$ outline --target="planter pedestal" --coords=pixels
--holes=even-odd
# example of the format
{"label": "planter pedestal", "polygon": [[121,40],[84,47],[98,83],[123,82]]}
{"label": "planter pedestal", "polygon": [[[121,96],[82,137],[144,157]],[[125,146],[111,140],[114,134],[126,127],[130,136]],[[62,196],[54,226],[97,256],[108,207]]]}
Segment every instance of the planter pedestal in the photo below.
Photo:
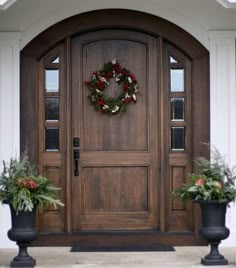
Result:
{"label": "planter pedestal", "polygon": [[220,254],[218,248],[219,242],[213,242],[209,245],[211,246],[210,253],[204,258],[201,259],[201,264],[208,266],[221,265],[228,265],[228,260],[224,258],[224,256]]}
{"label": "planter pedestal", "polygon": [[27,248],[29,245],[29,243],[19,243],[21,242],[17,243],[17,244],[19,248],[19,252],[17,256],[13,258],[13,259],[10,264],[10,267],[34,267],[36,264],[36,260],[32,258],[32,257],[28,255]]}
{"label": "planter pedestal", "polygon": [[38,234],[38,232],[35,227],[35,215],[36,211],[35,207],[31,212],[18,212],[18,214],[17,215],[15,211],[10,204],[12,227],[8,232],[8,236],[10,240],[15,241],[19,248],[19,252],[17,256],[13,258],[11,262],[10,267],[33,267],[36,265],[36,261],[32,257],[28,255],[27,248],[29,246],[29,242],[35,240]]}
{"label": "planter pedestal", "polygon": [[210,246],[210,253],[204,258],[201,259],[201,263],[208,266],[219,265],[227,265],[229,261],[223,257],[219,252],[218,247],[221,242],[221,240],[226,239],[229,235],[230,231],[225,225],[225,220],[226,210],[228,202],[221,202],[221,203],[214,201],[196,201],[200,204],[202,215],[202,227],[200,230],[200,235],[204,237],[208,242]]}

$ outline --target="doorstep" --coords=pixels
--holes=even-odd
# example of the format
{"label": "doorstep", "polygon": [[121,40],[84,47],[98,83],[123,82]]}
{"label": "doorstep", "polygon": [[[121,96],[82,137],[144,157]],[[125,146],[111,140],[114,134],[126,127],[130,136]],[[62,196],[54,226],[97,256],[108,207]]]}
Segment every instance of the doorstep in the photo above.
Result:
{"label": "doorstep", "polygon": [[[29,248],[29,254],[36,259],[37,265],[36,267],[41,268],[55,267],[60,268],[72,267],[85,268],[137,268],[182,268],[191,268],[206,267],[200,264],[200,259],[210,252],[208,247],[198,247],[175,247],[176,251],[162,252],[87,252],[70,252],[70,247],[35,247]],[[17,249],[0,249],[0,268],[8,267],[11,260],[17,253]],[[231,247],[227,248],[220,248],[220,251],[229,262],[229,266],[213,266],[216,267],[236,267],[235,263],[236,247]]]}

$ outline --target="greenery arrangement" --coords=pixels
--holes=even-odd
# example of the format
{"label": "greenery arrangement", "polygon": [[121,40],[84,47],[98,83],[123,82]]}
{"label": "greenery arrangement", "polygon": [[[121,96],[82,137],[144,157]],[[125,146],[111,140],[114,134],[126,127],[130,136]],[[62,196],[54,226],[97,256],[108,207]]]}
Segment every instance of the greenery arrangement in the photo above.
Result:
{"label": "greenery arrangement", "polygon": [[[126,111],[127,106],[132,100],[135,104],[137,100],[136,94],[138,93],[138,85],[137,81],[135,77],[128,69],[122,68],[120,64],[114,58],[111,62],[105,63],[103,69],[92,73],[90,81],[85,81],[85,84],[91,93],[88,96],[90,103],[94,106],[95,110],[96,110],[109,115],[113,115],[118,113],[122,111]],[[109,97],[104,94],[104,90],[109,87],[111,78],[114,78],[116,82],[120,85],[122,89],[120,94],[113,97]]]}
{"label": "greenery arrangement", "polygon": [[32,211],[33,208],[38,205],[42,208],[48,205],[52,205],[56,206],[58,205],[63,206],[63,204],[58,197],[57,193],[59,188],[53,186],[49,179],[43,176],[37,174],[34,166],[32,165],[26,152],[18,159],[11,159],[9,163],[3,162],[3,170],[0,176],[0,201],[6,202],[10,204],[17,213],[21,211]]}
{"label": "greenery arrangement", "polygon": [[175,190],[172,194],[176,197],[179,197],[183,200],[191,199],[192,200],[199,200],[224,202],[225,201],[230,202],[235,200],[236,196],[235,177],[236,179],[235,167],[231,169],[225,161],[224,157],[220,153],[217,149],[213,146],[208,145],[211,150],[211,161],[203,157],[197,158],[195,162],[197,169],[197,173],[190,174],[190,178],[189,182],[185,184],[180,188]]}

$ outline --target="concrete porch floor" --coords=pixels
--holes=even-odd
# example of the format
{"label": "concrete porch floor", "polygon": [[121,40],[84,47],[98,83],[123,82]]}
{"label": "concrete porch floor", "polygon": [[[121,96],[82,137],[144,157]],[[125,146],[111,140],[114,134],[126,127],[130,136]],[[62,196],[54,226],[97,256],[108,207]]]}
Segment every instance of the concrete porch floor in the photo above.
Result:
{"label": "concrete porch floor", "polygon": [[[67,267],[90,268],[94,267],[99,268],[105,267],[110,268],[142,268],[146,267],[151,268],[190,268],[205,267],[200,264],[200,259],[207,254],[209,249],[206,247],[175,247],[175,252],[139,252],[99,253],[89,252],[91,253],[71,253],[69,247],[35,247],[33,248],[29,248],[29,254],[36,259],[38,268],[43,267]],[[17,249],[0,249],[0,267],[8,267],[11,260],[17,253]],[[236,267],[235,261],[236,251],[236,247],[232,248],[221,248],[220,251],[229,261],[229,266],[213,266],[216,267]]]}

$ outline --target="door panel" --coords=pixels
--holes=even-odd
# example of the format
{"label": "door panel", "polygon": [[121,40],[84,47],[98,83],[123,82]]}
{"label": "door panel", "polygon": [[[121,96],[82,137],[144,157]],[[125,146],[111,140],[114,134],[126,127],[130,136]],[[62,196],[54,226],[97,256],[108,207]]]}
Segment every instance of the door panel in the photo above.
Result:
{"label": "door panel", "polygon": [[[144,34],[130,31],[109,30],[90,33],[73,38],[72,43],[72,78],[73,112],[72,116],[73,128],[73,135],[81,138],[81,154],[79,163],[80,175],[73,178],[73,203],[72,207],[74,216],[73,230],[98,230],[111,229],[115,230],[128,229],[132,230],[141,229],[158,229],[158,203],[157,188],[158,176],[157,172],[159,159],[157,154],[158,140],[158,67],[158,39]],[[140,89],[136,104],[129,104],[125,113],[119,115],[107,116],[95,111],[93,106],[89,102],[87,96],[89,92],[84,85],[84,81],[89,80],[93,71],[102,69],[103,64],[115,59],[125,68],[131,71],[137,78]],[[109,87],[106,92],[110,97],[119,94],[120,88],[113,78]]]}
{"label": "door panel", "polygon": [[82,209],[83,212],[117,212],[148,211],[148,173],[146,167],[92,167],[88,167],[84,169],[82,181],[82,205],[84,205]]}
{"label": "door panel", "polygon": [[[83,65],[82,76],[83,81],[89,79],[93,70],[98,70],[102,68],[104,63],[111,61],[113,58],[117,57],[123,68],[126,68],[136,75],[138,78],[141,94],[137,96],[138,100],[137,105],[129,104],[128,106],[127,113],[116,116],[107,117],[95,112],[93,107],[89,104],[87,99],[88,91],[83,89],[83,147],[83,151],[148,151],[148,130],[147,125],[148,121],[147,114],[147,100],[146,87],[145,83],[147,82],[147,44],[138,43],[137,41],[123,40],[96,40],[91,43],[83,44],[81,48]],[[112,78],[111,84],[106,91],[107,96],[114,96],[119,94],[121,89]]]}

